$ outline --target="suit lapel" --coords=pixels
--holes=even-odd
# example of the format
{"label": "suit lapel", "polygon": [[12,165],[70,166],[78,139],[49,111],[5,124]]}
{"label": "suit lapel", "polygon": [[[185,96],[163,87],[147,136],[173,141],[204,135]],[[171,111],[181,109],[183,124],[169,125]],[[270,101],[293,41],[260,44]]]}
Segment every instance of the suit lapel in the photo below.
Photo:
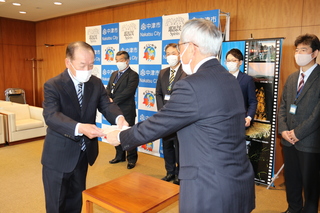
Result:
{"label": "suit lapel", "polygon": [[63,82],[63,87],[66,93],[70,98],[72,105],[77,107],[77,111],[79,112],[80,115],[80,111],[81,111],[77,95],[77,92],[75,88],[74,84],[71,78],[68,73],[67,69],[66,69],[62,76]]}
{"label": "suit lapel", "polygon": [[[87,110],[88,104],[89,106],[91,96],[93,91],[93,87],[94,87],[93,83],[89,81],[84,84],[84,94],[83,99],[82,108],[81,112],[85,112]],[[84,114],[82,113],[81,113],[82,115]]]}
{"label": "suit lapel", "polygon": [[168,68],[167,69],[164,73],[163,76],[163,78],[166,80],[162,82],[164,82],[163,86],[167,92],[167,90],[169,85],[169,77],[171,69],[170,67]]}
{"label": "suit lapel", "polygon": [[244,75],[240,70],[237,77],[237,79],[240,83],[241,82],[244,76]]}
{"label": "suit lapel", "polygon": [[112,83],[114,82],[115,78],[117,75],[118,71],[116,71],[112,73],[109,81]]}
{"label": "suit lapel", "polygon": [[[313,85],[315,81],[316,81],[318,77],[319,79],[320,70],[320,66],[318,65],[317,65],[308,78],[308,79],[303,88],[300,95],[299,96],[298,100],[297,98],[297,103],[302,99],[307,92]],[[298,72],[298,74],[295,79],[295,84],[293,85],[297,86],[298,81],[299,77],[299,73],[301,72]],[[317,86],[319,85],[314,85]]]}

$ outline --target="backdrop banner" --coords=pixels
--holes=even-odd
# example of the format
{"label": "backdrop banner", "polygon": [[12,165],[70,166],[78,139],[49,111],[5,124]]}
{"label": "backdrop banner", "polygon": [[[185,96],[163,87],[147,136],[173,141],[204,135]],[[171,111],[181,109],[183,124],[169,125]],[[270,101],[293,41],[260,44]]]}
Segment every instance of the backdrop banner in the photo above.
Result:
{"label": "backdrop banner", "polygon": [[[110,24],[86,27],[85,31],[86,35],[86,42],[93,46],[96,55],[93,74],[102,79],[103,83],[106,87],[112,72],[117,71],[115,59],[115,54],[119,51],[123,50],[128,52],[130,56],[130,67],[139,74],[139,85],[135,97],[137,109],[137,116],[136,123],[145,120],[157,112],[155,90],[157,80],[160,70],[168,66],[164,50],[165,46],[170,43],[178,43],[180,36],[182,27],[187,20],[195,18],[204,18],[212,21],[217,26],[219,26],[219,20],[220,10],[209,10],[200,12],[171,15],[123,22]],[[158,156],[163,156],[161,139],[142,146],[138,147],[138,151]],[[97,126],[102,128],[106,125],[110,125],[108,121],[99,113],[97,113]]]}
{"label": "backdrop banner", "polygon": [[248,156],[253,166],[255,173],[255,181],[264,184],[270,184],[274,175],[274,160],[276,136],[276,117],[278,102],[278,89],[282,44],[283,38],[272,38],[268,39],[254,39],[239,41],[224,42],[222,46],[221,63],[226,67],[225,62],[226,54],[230,49],[235,48],[239,49],[244,54],[244,62],[239,70],[253,77],[256,88],[256,95],[258,102],[257,108],[253,123],[246,131],[248,147]]}

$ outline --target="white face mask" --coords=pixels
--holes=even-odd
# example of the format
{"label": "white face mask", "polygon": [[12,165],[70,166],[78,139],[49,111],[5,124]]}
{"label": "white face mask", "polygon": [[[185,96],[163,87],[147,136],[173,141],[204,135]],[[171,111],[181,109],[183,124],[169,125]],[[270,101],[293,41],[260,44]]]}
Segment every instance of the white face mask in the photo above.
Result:
{"label": "white face mask", "polygon": [[188,64],[184,64],[182,60],[183,55],[189,46],[189,42],[188,45],[180,56],[180,58],[182,66],[183,71],[188,75],[192,75],[193,73],[191,67],[191,65],[190,65],[192,61],[192,60],[191,58]]}
{"label": "white face mask", "polygon": [[117,62],[116,64],[118,68],[119,72],[120,71],[124,70],[127,66],[127,63],[125,62]]}
{"label": "white face mask", "polygon": [[226,65],[229,71],[230,72],[234,72],[238,70],[238,63],[236,62],[227,62]]}
{"label": "white face mask", "polygon": [[295,60],[297,64],[301,67],[305,66],[310,63],[313,59],[311,55],[313,54],[295,54]]}
{"label": "white face mask", "polygon": [[177,65],[178,63],[178,56],[176,55],[171,55],[167,56],[167,61],[171,68],[172,67],[173,67]]}
{"label": "white face mask", "polygon": [[83,83],[87,82],[90,78],[92,74],[92,69],[90,70],[76,70],[71,62],[70,63],[71,65],[76,72],[76,76],[73,76],[76,80],[82,83]]}

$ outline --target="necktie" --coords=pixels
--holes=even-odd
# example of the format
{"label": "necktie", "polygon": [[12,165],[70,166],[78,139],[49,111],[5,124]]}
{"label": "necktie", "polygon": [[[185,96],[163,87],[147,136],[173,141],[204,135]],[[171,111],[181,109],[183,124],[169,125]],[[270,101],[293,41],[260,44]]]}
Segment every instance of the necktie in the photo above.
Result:
{"label": "necktie", "polygon": [[[80,107],[81,108],[82,108],[82,104],[83,98],[82,89],[83,83],[79,83],[78,85],[78,89],[77,94]],[[86,147],[86,145],[84,140],[82,137],[81,142],[81,143],[80,147],[81,145],[81,150],[84,151],[85,151]]]}
{"label": "necktie", "polygon": [[304,84],[304,75],[305,74],[301,73],[300,79],[297,91],[297,94],[301,94],[300,93],[303,88]]}
{"label": "necktie", "polygon": [[172,87],[172,86],[174,79],[175,75],[174,77],[175,70],[171,70],[170,79],[169,77],[169,82],[168,91],[171,91]]}
{"label": "necktie", "polygon": [[124,72],[121,72],[119,71],[114,81],[114,84],[118,83],[117,82],[120,78],[123,73]]}
{"label": "necktie", "polygon": [[82,92],[83,94],[82,89],[83,83],[79,83],[78,85],[78,89],[77,94],[80,107],[81,109],[82,107],[83,96]]}

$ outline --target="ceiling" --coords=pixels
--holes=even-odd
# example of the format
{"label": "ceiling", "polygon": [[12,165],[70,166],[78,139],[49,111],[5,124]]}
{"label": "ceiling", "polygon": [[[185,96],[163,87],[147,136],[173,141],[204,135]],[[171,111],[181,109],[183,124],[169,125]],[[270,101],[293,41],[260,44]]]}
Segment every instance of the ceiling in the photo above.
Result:
{"label": "ceiling", "polygon": [[[140,1],[142,0],[0,0],[0,17],[22,20],[35,22],[57,17],[96,9],[123,4]],[[60,2],[63,4],[59,6],[54,4],[54,2]],[[20,3],[22,6],[14,6],[13,3]],[[19,13],[19,11],[25,11],[26,14]]]}

